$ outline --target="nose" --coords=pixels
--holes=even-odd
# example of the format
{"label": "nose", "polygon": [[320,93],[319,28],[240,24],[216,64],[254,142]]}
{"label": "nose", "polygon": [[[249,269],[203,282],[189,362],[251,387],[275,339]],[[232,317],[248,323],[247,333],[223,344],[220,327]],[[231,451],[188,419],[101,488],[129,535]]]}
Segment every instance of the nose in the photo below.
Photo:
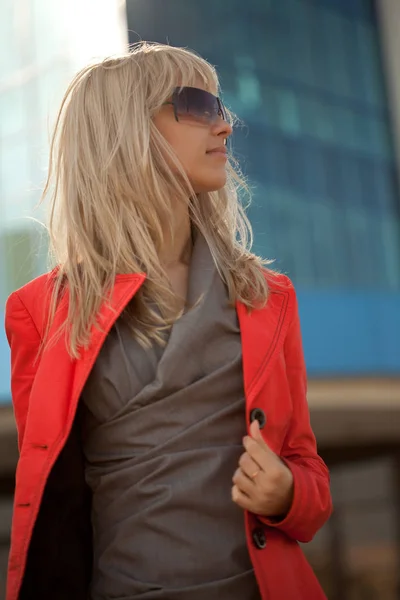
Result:
{"label": "nose", "polygon": [[221,118],[223,117],[219,117],[215,122],[212,127],[212,133],[217,136],[225,140],[232,134],[233,129],[229,122],[226,121]]}

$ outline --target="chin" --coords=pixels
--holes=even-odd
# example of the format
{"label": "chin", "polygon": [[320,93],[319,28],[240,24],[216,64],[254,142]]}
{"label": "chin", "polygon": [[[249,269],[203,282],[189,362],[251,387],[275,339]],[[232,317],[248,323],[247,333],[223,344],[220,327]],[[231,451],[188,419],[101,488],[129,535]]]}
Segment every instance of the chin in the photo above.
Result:
{"label": "chin", "polygon": [[206,181],[197,182],[192,184],[196,194],[217,191],[221,189],[225,186],[227,178],[225,173],[225,175],[217,178],[213,178]]}

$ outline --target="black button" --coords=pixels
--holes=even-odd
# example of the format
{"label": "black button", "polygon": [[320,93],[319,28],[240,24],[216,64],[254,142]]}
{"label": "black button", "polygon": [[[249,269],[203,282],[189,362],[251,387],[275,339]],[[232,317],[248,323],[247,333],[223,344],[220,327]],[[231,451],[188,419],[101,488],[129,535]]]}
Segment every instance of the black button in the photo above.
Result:
{"label": "black button", "polygon": [[255,420],[257,420],[259,424],[260,429],[261,429],[265,426],[266,422],[266,416],[263,410],[259,408],[254,408],[250,413],[250,423],[251,423]]}
{"label": "black button", "polygon": [[254,529],[253,528],[252,535],[253,543],[257,549],[264,549],[266,546],[266,538],[265,533],[263,528],[259,527],[258,527]]}

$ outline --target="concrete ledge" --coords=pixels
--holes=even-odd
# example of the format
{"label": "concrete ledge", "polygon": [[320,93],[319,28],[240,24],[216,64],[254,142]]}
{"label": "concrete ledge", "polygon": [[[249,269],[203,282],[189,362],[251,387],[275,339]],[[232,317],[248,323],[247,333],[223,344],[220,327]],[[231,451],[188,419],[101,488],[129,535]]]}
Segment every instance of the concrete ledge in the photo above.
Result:
{"label": "concrete ledge", "polygon": [[308,399],[311,416],[311,421],[318,443],[326,448],[339,448],[343,446],[352,446],[374,444],[400,444],[400,378],[359,378],[361,379],[309,380]]}
{"label": "concrete ledge", "polygon": [[400,446],[400,405],[396,409],[384,408],[349,408],[327,409],[319,410],[314,408],[311,412],[311,423],[319,445],[325,448],[334,448],[376,445],[384,445]]}
{"label": "concrete ledge", "polygon": [[388,378],[370,377],[372,378],[320,379],[311,379],[308,383],[308,402],[311,410],[316,409],[320,410],[327,409],[331,410],[355,408],[391,408],[400,407],[400,377],[396,378]]}

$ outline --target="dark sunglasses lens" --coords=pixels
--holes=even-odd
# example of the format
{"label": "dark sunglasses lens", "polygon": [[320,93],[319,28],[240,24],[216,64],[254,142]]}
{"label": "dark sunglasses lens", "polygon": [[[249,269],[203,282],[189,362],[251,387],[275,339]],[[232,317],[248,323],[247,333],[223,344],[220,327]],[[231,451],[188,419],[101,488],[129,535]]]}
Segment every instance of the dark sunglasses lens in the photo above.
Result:
{"label": "dark sunglasses lens", "polygon": [[182,117],[186,116],[209,122],[215,121],[219,115],[226,120],[226,115],[221,102],[212,94],[206,91],[196,88],[184,87],[181,91],[177,90],[175,97],[177,115]]}

